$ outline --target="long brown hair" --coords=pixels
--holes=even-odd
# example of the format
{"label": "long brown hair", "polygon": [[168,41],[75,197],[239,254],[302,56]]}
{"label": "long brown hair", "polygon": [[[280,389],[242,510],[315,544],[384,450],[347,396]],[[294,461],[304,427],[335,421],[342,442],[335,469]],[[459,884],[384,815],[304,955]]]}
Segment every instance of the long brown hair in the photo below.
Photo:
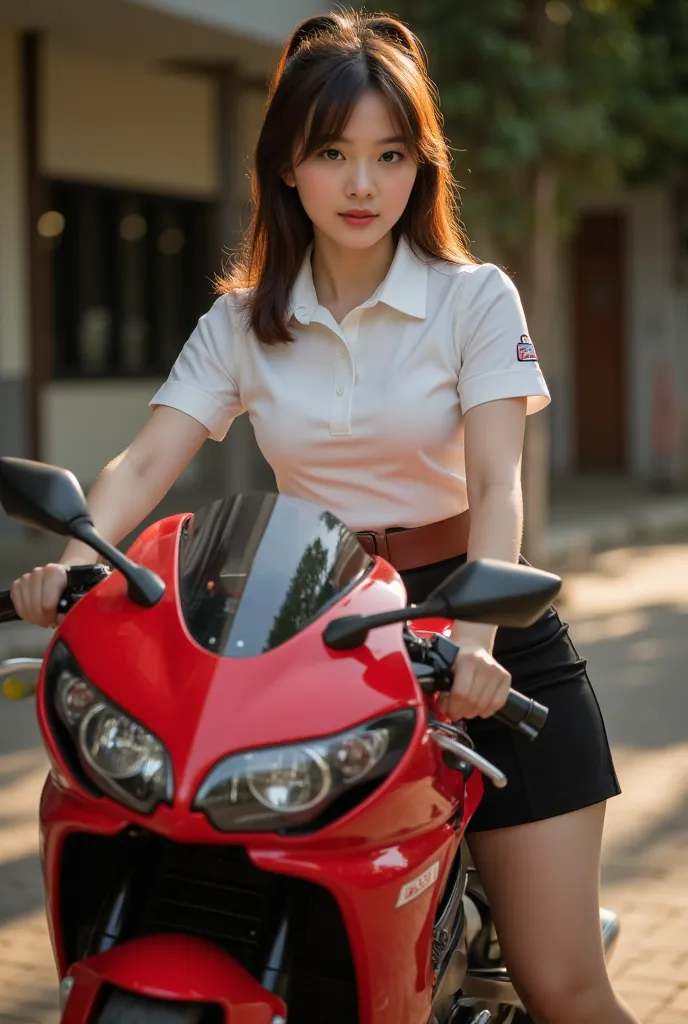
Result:
{"label": "long brown hair", "polygon": [[251,327],[260,341],[269,344],[293,341],[288,324],[291,291],[313,235],[313,225],[303,208],[296,189],[289,187],[281,177],[298,161],[303,160],[342,134],[353,108],[364,92],[374,89],[384,97],[408,147],[418,161],[418,171],[408,204],[394,231],[396,240],[403,233],[418,254],[455,263],[474,262],[459,217],[458,191],[451,173],[448,145],[444,136],[435,87],[428,76],[426,58],[420,42],[408,28],[392,17],[347,11],[309,18],[296,29],[281,56],[270,89],[266,114],[254,156],[252,221],[232,269],[217,285],[221,293],[247,287],[246,307]]}

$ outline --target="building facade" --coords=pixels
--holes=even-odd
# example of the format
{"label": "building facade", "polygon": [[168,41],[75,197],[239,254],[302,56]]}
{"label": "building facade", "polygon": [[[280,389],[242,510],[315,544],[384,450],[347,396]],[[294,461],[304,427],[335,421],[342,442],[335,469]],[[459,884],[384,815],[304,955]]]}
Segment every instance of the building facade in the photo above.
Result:
{"label": "building facade", "polygon": [[[152,0],[128,4],[115,0],[0,0],[0,445],[1,453],[32,457],[71,468],[85,485],[129,442],[148,415],[147,406],[196,321],[213,300],[213,280],[245,220],[250,191],[250,154],[262,116],[268,78],[282,44],[294,25],[320,8],[310,0],[255,0],[250,6],[235,0]],[[182,483],[195,488],[218,469],[220,456],[212,451],[193,462]],[[231,460],[238,478],[249,441],[243,424],[230,442],[239,454]],[[0,519],[0,530],[6,535],[11,525]]]}
{"label": "building facade", "polygon": [[668,185],[632,191],[582,204],[574,237],[561,243],[554,343],[548,372],[554,400],[551,412],[552,470],[556,477],[603,474],[633,479],[650,487],[682,488],[688,485],[688,238],[680,193]]}

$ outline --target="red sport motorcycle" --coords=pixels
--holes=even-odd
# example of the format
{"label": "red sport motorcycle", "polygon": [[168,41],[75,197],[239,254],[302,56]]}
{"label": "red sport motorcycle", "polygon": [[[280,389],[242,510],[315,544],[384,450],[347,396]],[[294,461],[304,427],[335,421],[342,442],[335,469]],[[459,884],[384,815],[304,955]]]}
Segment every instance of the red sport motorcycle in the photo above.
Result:
{"label": "red sport motorcycle", "polygon": [[[41,847],[50,933],[59,974],[63,1024],[488,1024],[527,1020],[502,962],[488,904],[462,838],[482,794],[482,774],[501,787],[508,780],[475,750],[466,730],[437,713],[433,694],[450,687],[456,648],[447,637],[452,619],[525,626],[539,616],[561,587],[557,576],[505,563],[482,561],[462,566],[421,605],[408,607],[402,580],[387,562],[369,557],[343,522],[307,502],[273,494],[233,495],[194,514],[167,518],[144,531],[126,556],[96,534],[77,480],[65,470],[17,459],[0,458],[0,502],[16,520],[83,540],[111,565],[72,568],[60,608],[67,613],[42,660],[14,659],[0,666],[7,691],[36,692],[38,717],[51,765],[40,803]],[[534,739],[546,721],[547,709],[514,692],[498,718]],[[602,911],[604,944],[611,950],[618,930],[615,915]],[[0,622],[17,617],[8,594],[0,595]],[[39,666],[38,684],[16,686],[16,677]]]}

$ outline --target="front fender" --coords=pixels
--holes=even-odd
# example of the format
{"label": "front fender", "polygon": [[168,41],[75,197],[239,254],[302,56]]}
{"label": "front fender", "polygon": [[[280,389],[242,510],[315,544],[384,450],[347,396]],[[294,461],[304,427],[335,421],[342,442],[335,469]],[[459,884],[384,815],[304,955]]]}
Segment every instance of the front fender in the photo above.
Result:
{"label": "front fender", "polygon": [[271,1024],[275,1016],[286,1018],[286,1005],[266,990],[239,964],[216,946],[196,938],[178,935],[156,935],[132,940],[117,946],[106,952],[75,963],[70,967],[67,977],[73,978],[73,986],[65,1008],[61,1024],[86,1024],[91,1020],[102,986],[109,985],[147,997],[180,1002],[204,1002],[216,1004],[223,1009],[225,1024]]}

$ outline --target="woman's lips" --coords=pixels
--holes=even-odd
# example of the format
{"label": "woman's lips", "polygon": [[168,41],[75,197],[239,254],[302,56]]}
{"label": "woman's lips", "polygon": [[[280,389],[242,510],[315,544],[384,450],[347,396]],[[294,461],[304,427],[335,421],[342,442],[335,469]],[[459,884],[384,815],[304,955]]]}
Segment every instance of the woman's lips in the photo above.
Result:
{"label": "woman's lips", "polygon": [[339,215],[348,225],[355,227],[361,227],[369,225],[376,219],[377,215],[370,213],[344,213]]}

